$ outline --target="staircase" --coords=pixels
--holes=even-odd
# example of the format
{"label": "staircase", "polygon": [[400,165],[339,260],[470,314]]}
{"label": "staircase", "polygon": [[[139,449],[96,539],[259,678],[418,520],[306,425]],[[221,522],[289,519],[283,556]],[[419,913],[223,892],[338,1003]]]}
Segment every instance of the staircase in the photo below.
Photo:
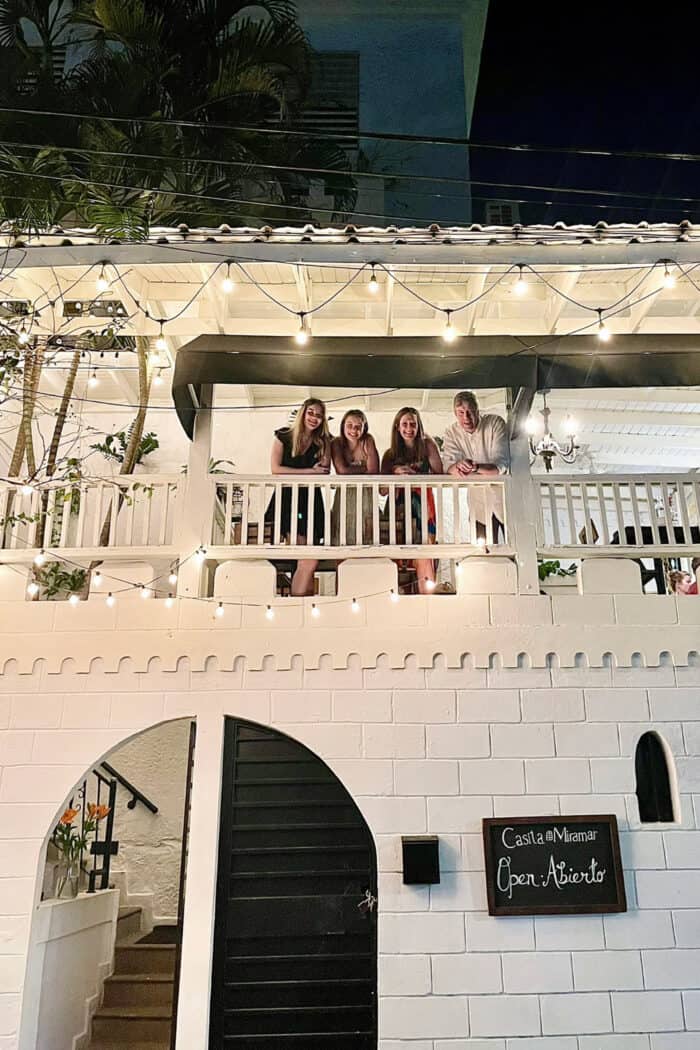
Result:
{"label": "staircase", "polygon": [[92,1017],[92,1032],[89,1050],[169,1050],[171,1037],[174,977],[176,950],[176,927],[157,927],[144,937],[141,930],[141,908],[124,906],[119,913],[113,974],[104,983],[103,1003]]}

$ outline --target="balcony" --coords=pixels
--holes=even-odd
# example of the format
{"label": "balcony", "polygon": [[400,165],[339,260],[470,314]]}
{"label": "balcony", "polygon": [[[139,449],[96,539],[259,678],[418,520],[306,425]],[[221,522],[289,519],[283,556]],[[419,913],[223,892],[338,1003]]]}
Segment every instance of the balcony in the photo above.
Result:
{"label": "balcony", "polygon": [[[186,476],[151,474],[86,480],[78,484],[50,483],[30,492],[5,482],[0,487],[0,561],[13,570],[30,568],[39,551],[73,566],[141,562],[153,567],[154,593],[164,598],[171,589],[165,581],[173,565],[188,563],[194,575],[189,594],[212,594],[211,570],[222,563],[267,560],[278,563],[313,557],[330,569],[347,558],[434,559],[454,564],[471,555],[506,558],[516,563],[520,580],[536,578],[537,560],[620,557],[639,561],[647,589],[663,591],[666,561],[700,556],[700,480],[696,474],[643,476],[563,475],[541,478],[458,479],[448,476],[404,478],[383,476],[300,478],[212,473],[191,483]],[[308,534],[317,533],[317,544],[301,542],[298,513],[301,491],[308,492]],[[286,492],[291,506],[292,534],[283,537],[281,506]],[[200,547],[205,552],[194,567],[192,555]],[[323,522],[313,519],[322,505]],[[521,594],[538,588],[520,585]],[[494,529],[494,514],[504,525]],[[476,525],[485,518],[485,530]]]}

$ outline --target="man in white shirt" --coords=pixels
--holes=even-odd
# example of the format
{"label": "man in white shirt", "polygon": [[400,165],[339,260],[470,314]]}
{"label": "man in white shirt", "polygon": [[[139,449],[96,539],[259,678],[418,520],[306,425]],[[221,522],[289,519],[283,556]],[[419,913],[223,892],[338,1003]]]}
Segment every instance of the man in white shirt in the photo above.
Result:
{"label": "man in white shirt", "polygon": [[[506,424],[502,417],[494,414],[481,415],[475,394],[470,391],[463,391],[456,394],[453,405],[456,422],[446,430],[442,452],[443,463],[448,474],[458,477],[495,477],[507,473],[509,465],[509,451]],[[492,518],[493,540],[497,539],[499,531],[503,526],[504,512],[502,490],[489,486],[473,486],[468,495],[470,517],[475,521],[477,537],[487,538],[486,522],[490,508]]]}

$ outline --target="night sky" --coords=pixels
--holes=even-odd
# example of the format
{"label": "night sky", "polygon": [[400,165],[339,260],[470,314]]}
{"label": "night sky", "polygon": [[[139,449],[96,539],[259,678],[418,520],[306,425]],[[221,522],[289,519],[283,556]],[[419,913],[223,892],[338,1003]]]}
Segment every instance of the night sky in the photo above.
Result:
{"label": "night sky", "polygon": [[[700,94],[696,51],[700,21],[696,4],[673,3],[655,6],[653,16],[645,15],[643,5],[604,3],[573,4],[562,2],[517,3],[512,0],[491,0],[472,127],[472,142],[515,143],[661,152],[700,152]],[[605,210],[592,205],[605,203],[605,197],[583,197],[569,192],[545,195],[527,191],[474,188],[475,194],[503,197],[555,198],[557,206],[521,206],[522,221],[675,221],[687,217],[700,222],[700,207],[660,198],[678,196],[700,198],[700,163],[578,157],[555,154],[520,154],[472,150],[472,177],[486,180],[650,194],[650,200],[615,198]],[[474,218],[480,218],[479,202],[474,203]]]}

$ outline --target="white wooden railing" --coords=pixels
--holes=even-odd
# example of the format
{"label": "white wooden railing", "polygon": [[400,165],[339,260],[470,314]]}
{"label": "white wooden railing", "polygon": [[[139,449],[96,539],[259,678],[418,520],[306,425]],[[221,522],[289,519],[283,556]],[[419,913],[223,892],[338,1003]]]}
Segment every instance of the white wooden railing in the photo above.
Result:
{"label": "white wooden railing", "polygon": [[21,487],[0,483],[0,547],[3,551],[3,560],[13,560],[7,556],[10,551],[19,558],[27,551],[38,549],[70,551],[89,554],[117,548],[141,551],[169,547],[175,541],[176,515],[184,478],[176,475],[124,475],[106,479],[84,479],[74,484],[60,481],[41,484],[25,494]]}
{"label": "white wooden railing", "polygon": [[650,556],[700,555],[700,474],[683,475],[634,475],[630,476],[584,475],[554,476],[538,480],[540,515],[538,526],[538,548],[542,553],[585,556],[611,553]]}
{"label": "white wooden railing", "polygon": [[[509,531],[504,502],[504,479],[459,479],[449,476],[336,476],[316,477],[215,475],[211,477],[213,513],[210,545],[229,548],[231,557],[251,557],[262,550],[290,555],[293,549],[317,539],[316,552],[340,553],[351,551],[356,555],[397,554],[410,550],[434,554],[436,545],[447,553],[478,545],[507,547]],[[283,503],[290,505],[289,532],[285,527]],[[300,503],[307,502],[306,521],[299,518]],[[485,535],[479,539],[476,521],[485,522]],[[494,514],[505,528],[494,528]]]}

